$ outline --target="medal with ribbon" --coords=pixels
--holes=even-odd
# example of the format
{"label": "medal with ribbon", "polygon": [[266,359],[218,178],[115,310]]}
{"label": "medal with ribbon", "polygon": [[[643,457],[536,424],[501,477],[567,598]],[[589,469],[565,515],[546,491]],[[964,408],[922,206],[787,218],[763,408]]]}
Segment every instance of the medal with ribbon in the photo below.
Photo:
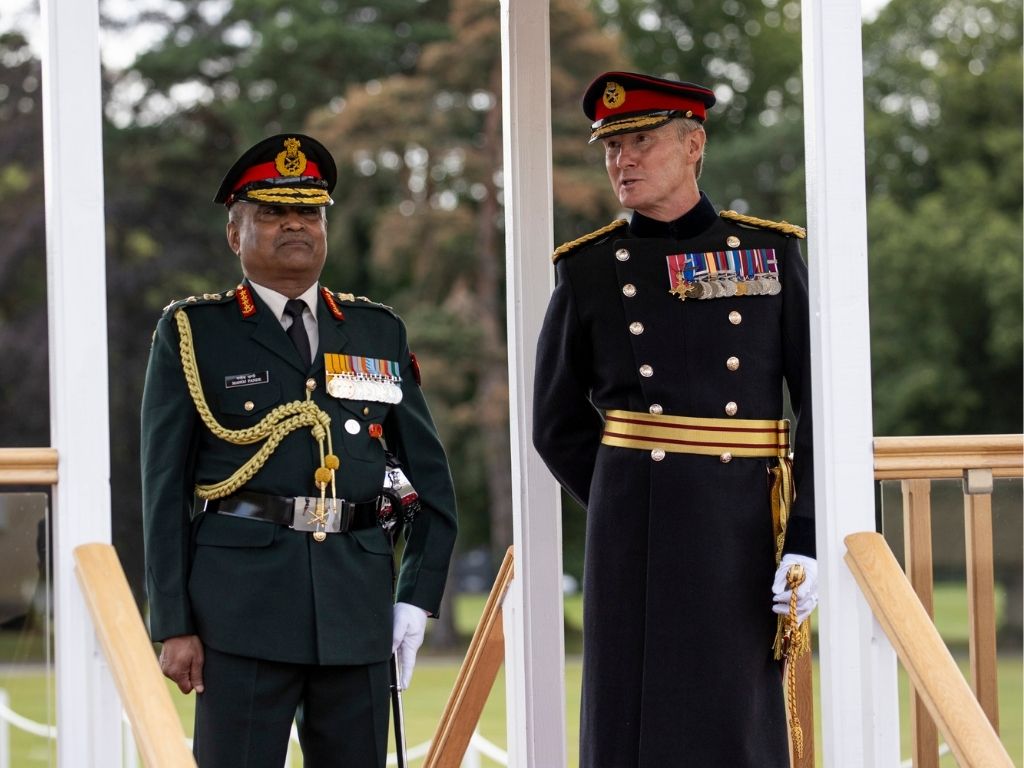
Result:
{"label": "medal with ribbon", "polygon": [[398,404],[402,398],[400,367],[397,361],[338,354],[325,354],[326,388],[329,394],[337,399],[371,401]]}
{"label": "medal with ribbon", "polygon": [[681,300],[692,299],[708,299],[737,296],[777,295],[781,290],[775,250],[768,248],[672,254],[666,257],[669,280],[670,292]]}

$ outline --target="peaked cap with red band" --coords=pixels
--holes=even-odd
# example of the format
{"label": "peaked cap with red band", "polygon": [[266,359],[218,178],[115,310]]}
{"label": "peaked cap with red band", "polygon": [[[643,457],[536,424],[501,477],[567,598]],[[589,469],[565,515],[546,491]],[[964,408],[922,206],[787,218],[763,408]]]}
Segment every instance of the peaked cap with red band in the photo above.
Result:
{"label": "peaked cap with red band", "polygon": [[626,72],[613,71],[602,74],[589,85],[582,99],[583,112],[593,121],[590,142],[613,135],[657,128],[675,118],[688,118],[704,122],[708,108],[715,104],[717,98],[710,89],[696,84]]}
{"label": "peaked cap with red band", "polygon": [[262,140],[246,151],[227,172],[213,201],[229,206],[240,200],[259,204],[297,206],[324,206],[333,204],[330,194],[336,184],[337,174],[335,162],[326,148],[313,138],[299,133],[278,134]]}

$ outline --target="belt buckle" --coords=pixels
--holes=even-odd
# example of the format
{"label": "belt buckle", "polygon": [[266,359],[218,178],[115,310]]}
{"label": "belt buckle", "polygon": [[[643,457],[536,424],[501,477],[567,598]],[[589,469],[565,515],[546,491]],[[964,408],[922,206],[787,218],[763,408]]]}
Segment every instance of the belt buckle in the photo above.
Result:
{"label": "belt buckle", "polygon": [[322,500],[315,497],[296,497],[293,502],[293,519],[291,527],[295,530],[313,533],[315,541],[323,541],[328,533],[335,533],[339,531],[339,516],[336,500],[332,498]]}

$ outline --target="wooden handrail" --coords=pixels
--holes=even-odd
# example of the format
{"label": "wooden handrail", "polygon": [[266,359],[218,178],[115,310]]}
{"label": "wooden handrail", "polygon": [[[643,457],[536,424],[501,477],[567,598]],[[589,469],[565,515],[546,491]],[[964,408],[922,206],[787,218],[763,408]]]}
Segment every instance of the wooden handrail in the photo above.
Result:
{"label": "wooden handrail", "polygon": [[58,451],[53,448],[0,448],[0,485],[55,485],[58,480]]}
{"label": "wooden handrail", "polygon": [[513,548],[509,547],[501,565],[446,706],[424,761],[424,768],[458,768],[462,763],[464,755],[504,658],[503,600],[513,577]]}
{"label": "wooden handrail", "polygon": [[1024,435],[1014,434],[992,435],[883,437],[873,439],[875,479],[899,479],[961,477],[965,470],[980,468],[991,468],[995,477],[1021,477],[1024,473]]}
{"label": "wooden handrail", "polygon": [[99,639],[133,730],[135,741],[145,765],[151,768],[195,768],[196,764],[186,744],[184,732],[153,651],[152,646],[114,548],[106,544],[95,543],[77,546],[74,550],[77,575]]}
{"label": "wooden handrail", "polygon": [[873,532],[849,534],[845,539],[847,553],[844,557],[874,614],[888,637],[917,691],[960,765],[966,768],[1013,768],[1013,763],[910,584],[882,536]]}

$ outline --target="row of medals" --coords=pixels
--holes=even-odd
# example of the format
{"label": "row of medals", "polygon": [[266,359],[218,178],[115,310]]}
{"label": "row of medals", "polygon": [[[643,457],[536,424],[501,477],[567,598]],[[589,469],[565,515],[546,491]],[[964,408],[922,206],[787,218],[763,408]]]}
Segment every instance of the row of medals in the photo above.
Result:
{"label": "row of medals", "polygon": [[672,291],[681,298],[704,299],[751,295],[778,295],[781,290],[781,283],[776,277],[757,277],[738,280],[731,278],[714,278],[689,282],[682,282]]}
{"label": "row of medals", "polygon": [[339,374],[329,375],[327,386],[328,393],[335,398],[347,400],[358,400],[398,404],[402,399],[402,391],[396,380]]}

